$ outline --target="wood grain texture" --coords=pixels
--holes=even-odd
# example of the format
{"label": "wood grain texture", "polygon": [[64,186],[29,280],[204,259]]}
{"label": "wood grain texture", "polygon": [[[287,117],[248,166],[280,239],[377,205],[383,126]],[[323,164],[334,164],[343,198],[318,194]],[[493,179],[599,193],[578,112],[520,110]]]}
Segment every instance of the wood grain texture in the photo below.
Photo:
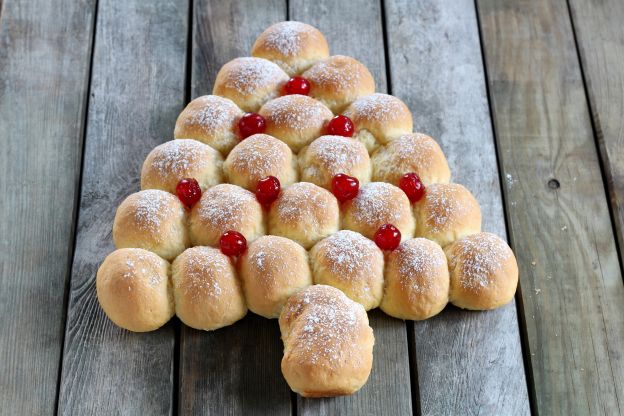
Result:
{"label": "wood grain texture", "polygon": [[0,343],[0,415],[53,414],[55,405],[65,314],[65,297],[73,242],[75,209],[77,199],[93,25],[94,1],[28,1],[0,0],[0,140],[2,144],[0,157]]}
{"label": "wood grain texture", "polygon": [[[367,384],[355,395],[346,397],[326,399],[303,399],[298,396],[298,415],[328,415],[343,414],[372,415],[387,414],[390,408],[393,415],[412,415],[412,405],[406,325],[403,321],[394,319],[378,311],[369,313],[370,323],[374,330],[375,340],[373,369]],[[371,71],[376,81],[377,90],[383,92],[387,91],[387,78],[384,51],[383,33],[380,3],[360,0],[356,1],[309,0],[291,0],[289,4],[290,18],[311,24],[320,29],[328,40],[331,54],[343,54],[352,56],[364,63]],[[345,24],[345,16],[348,16],[348,24]]]}
{"label": "wood grain texture", "polygon": [[116,207],[129,194],[139,190],[139,173],[144,158],[153,147],[171,138],[176,117],[183,107],[185,86],[184,69],[187,36],[188,6],[186,1],[161,0],[146,2],[139,0],[125,1],[99,0],[84,158],[82,187],[75,256],[73,265],[58,413],[66,415],[92,415],[96,414],[151,415],[172,414],[173,378],[175,333],[171,322],[159,330],[151,333],[137,334],[116,327],[104,314],[97,301],[95,290],[95,277],[98,266],[113,249],[111,230]]}
{"label": "wood grain texture", "polygon": [[[250,313],[247,317],[232,326],[209,332],[202,332],[183,326],[181,333],[180,355],[179,414],[242,415],[291,415],[291,393],[281,374],[280,366],[283,347],[280,338],[277,320],[267,320]],[[220,67],[230,60],[240,56],[248,56],[253,41],[268,25],[286,19],[286,5],[284,1],[259,2],[248,0],[237,2],[221,2],[214,0],[195,0],[193,15],[193,55],[191,93],[193,97],[211,93],[214,80]]]}
{"label": "wood grain texture", "polygon": [[624,412],[624,356],[620,353],[624,340],[624,290],[591,123],[567,6],[564,0],[539,1],[512,1],[486,0],[478,3],[498,149],[503,171],[506,176],[505,189],[510,235],[519,261],[521,273],[521,294],[538,412],[545,415],[596,414],[620,414]]}
{"label": "wood grain texture", "polygon": [[[433,2],[413,2],[405,0],[385,1],[390,65],[390,76],[394,94],[406,102],[414,114],[414,129],[428,134],[438,140],[448,159],[454,182],[461,183],[471,190],[481,205],[484,230],[506,237],[506,232],[497,162],[488,104],[475,7],[471,0],[448,0]],[[428,320],[414,323],[414,335],[421,411],[423,415],[456,414],[530,414],[516,308],[513,302],[503,308],[488,312],[469,312],[450,306],[438,316]]]}
{"label": "wood grain texture", "polygon": [[624,112],[624,44],[624,2],[618,0],[584,1],[570,0],[569,4],[576,34],[577,44],[579,50],[596,134],[603,163],[611,205],[614,213],[615,226],[619,242],[621,262],[624,262],[624,255],[622,250],[624,246],[624,121],[622,116]]}

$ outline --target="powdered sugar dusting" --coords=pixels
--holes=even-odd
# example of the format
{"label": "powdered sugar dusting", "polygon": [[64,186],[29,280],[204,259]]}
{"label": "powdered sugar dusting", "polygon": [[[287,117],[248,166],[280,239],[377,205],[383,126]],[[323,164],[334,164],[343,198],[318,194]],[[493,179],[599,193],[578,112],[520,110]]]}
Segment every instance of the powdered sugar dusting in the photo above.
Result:
{"label": "powdered sugar dusting", "polygon": [[319,254],[325,261],[332,273],[342,278],[348,279],[355,278],[368,278],[373,272],[373,263],[375,260],[375,254],[380,253],[379,249],[374,242],[358,233],[347,230],[341,230],[318,243]]}
{"label": "powdered sugar dusting", "polygon": [[[138,249],[124,249],[128,256],[124,263],[125,269],[123,270],[121,275],[124,280],[135,280],[139,274],[146,280],[150,287],[154,288],[160,284],[166,276],[164,276],[160,273],[161,267],[161,259],[157,256],[153,254],[146,254],[144,250]],[[128,283],[128,291],[132,291],[132,285]]]}
{"label": "powdered sugar dusting", "polygon": [[199,203],[199,215],[202,220],[210,223],[215,227],[222,229],[226,227],[230,227],[234,228],[243,221],[243,216],[249,215],[250,205],[254,206],[258,204],[253,193],[234,185],[226,184],[221,184],[208,189],[202,196]]}
{"label": "powdered sugar dusting", "polygon": [[167,192],[158,190],[144,190],[132,195],[134,221],[135,225],[141,229],[155,233],[159,231],[162,222],[166,218],[174,214],[174,210],[172,202],[175,202],[175,197]]}
{"label": "powdered sugar dusting", "polygon": [[200,171],[206,167],[210,161],[210,159],[207,153],[211,149],[207,146],[197,141],[189,139],[176,139],[157,146],[150,154],[152,159],[151,164],[161,178],[168,178],[170,175],[179,176],[183,175],[191,169]]}
{"label": "powdered sugar dusting", "polygon": [[223,255],[216,249],[205,247],[195,247],[186,251],[180,259],[181,263],[181,268],[184,278],[181,280],[175,280],[176,286],[182,289],[185,295],[190,299],[194,301],[201,300],[208,298],[217,299],[230,293],[235,284],[225,284],[228,280],[232,281],[234,277],[229,259]]}
{"label": "powdered sugar dusting", "polygon": [[324,122],[332,117],[332,112],[328,108],[318,101],[310,97],[294,94],[280,97],[267,102],[262,108],[260,112],[268,121],[278,127],[291,129],[297,131],[303,131],[307,129],[316,129],[321,128]]}
{"label": "powdered sugar dusting", "polygon": [[304,76],[312,82],[312,84],[322,85],[327,88],[334,88],[342,91],[351,88],[359,83],[362,78],[362,69],[360,64],[352,58],[339,55],[335,55],[312,66],[309,70],[305,72]]}
{"label": "powdered sugar dusting", "polygon": [[307,151],[310,160],[318,160],[319,165],[331,172],[340,173],[348,173],[352,168],[361,164],[366,159],[368,159],[368,154],[363,146],[359,141],[347,139],[340,136],[322,136],[311,143]]}
{"label": "powdered sugar dusting", "polygon": [[375,93],[370,95],[359,98],[352,103],[347,113],[358,119],[365,119],[370,121],[374,120],[380,122],[387,122],[402,117],[407,110],[405,105],[397,98],[387,94]]}
{"label": "powdered sugar dusting", "polygon": [[492,276],[499,271],[512,255],[512,251],[504,241],[495,235],[490,233],[480,233],[467,236],[456,243],[453,247],[453,258],[458,261],[457,267],[461,267],[461,274],[463,278],[461,282],[465,288],[474,289],[489,286]]}
{"label": "powdered sugar dusting", "polygon": [[241,57],[233,60],[226,64],[227,68],[226,76],[224,80],[225,87],[229,89],[234,89],[244,95],[253,95],[259,89],[266,88],[267,86],[276,85],[288,77],[279,66],[272,62],[264,59],[251,57]]}
{"label": "powdered sugar dusting", "polygon": [[437,232],[443,231],[465,216],[469,212],[470,206],[459,195],[462,189],[458,184],[433,184],[427,187],[424,203],[426,207],[420,208],[426,210],[427,214],[426,221],[430,231]]}
{"label": "powdered sugar dusting", "polygon": [[392,255],[394,260],[398,261],[398,270],[400,277],[400,284],[402,288],[410,293],[419,294],[428,293],[437,286],[434,281],[438,277],[441,267],[446,267],[444,254],[440,248],[438,252],[434,252],[432,247],[436,244],[421,238],[404,241]]}
{"label": "powdered sugar dusting", "polygon": [[365,224],[382,224],[387,223],[396,224],[402,221],[406,211],[409,213],[409,206],[404,207],[400,202],[403,195],[401,190],[390,184],[379,182],[371,182],[361,187],[358,196],[352,200],[352,204],[350,212],[357,222]]}
{"label": "powdered sugar dusting", "polygon": [[319,214],[324,214],[329,209],[329,205],[335,201],[333,195],[327,191],[313,184],[305,182],[300,182],[292,185],[284,190],[277,201],[277,214],[283,222],[302,221],[306,221],[319,224]]}
{"label": "powdered sugar dusting", "polygon": [[268,135],[259,134],[249,137],[243,141],[234,148],[228,157],[226,164],[230,165],[235,172],[242,172],[255,179],[260,179],[270,175],[278,176],[284,166],[289,166],[290,149],[280,141]]}
{"label": "powdered sugar dusting", "polygon": [[266,36],[264,38],[264,46],[278,52],[284,56],[293,56],[298,54],[301,50],[302,46],[303,34],[313,32],[313,28],[303,23],[294,21],[288,21],[275,24],[266,32]]}
{"label": "powdered sugar dusting", "polygon": [[200,126],[205,133],[210,134],[223,129],[233,129],[237,118],[242,111],[232,102],[224,98],[212,95],[196,98],[197,103],[197,107],[192,111],[191,116],[184,121],[187,126],[195,125]]}
{"label": "powdered sugar dusting", "polygon": [[433,157],[431,156],[440,150],[433,139],[423,134],[416,133],[401,136],[389,143],[386,148],[380,151],[380,153],[391,153],[397,164],[408,164],[411,166],[416,166],[420,169],[425,170],[431,166]]}

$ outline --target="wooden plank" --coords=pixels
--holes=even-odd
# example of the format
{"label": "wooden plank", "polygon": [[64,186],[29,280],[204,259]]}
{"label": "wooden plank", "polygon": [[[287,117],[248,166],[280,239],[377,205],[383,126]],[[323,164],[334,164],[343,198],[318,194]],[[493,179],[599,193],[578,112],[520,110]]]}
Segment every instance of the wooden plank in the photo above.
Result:
{"label": "wooden plank", "polygon": [[[483,229],[505,237],[506,233],[497,162],[486,91],[475,6],[472,0],[447,0],[435,2],[412,2],[405,0],[388,0],[386,6],[391,81],[394,94],[406,101],[414,114],[414,129],[434,136],[440,143],[449,161],[454,182],[462,183],[474,193],[482,208]],[[468,312],[449,306],[443,313],[432,319],[414,323],[414,335],[421,414],[530,414],[516,308],[513,302],[503,308],[488,312]]]}
{"label": "wooden plank", "polygon": [[535,386],[536,410],[541,414],[620,414],[624,412],[624,356],[620,353],[624,340],[624,290],[592,128],[567,5],[563,0],[539,1],[516,1],[486,0],[478,3],[491,100],[500,159],[506,179],[505,189],[510,235],[520,263],[522,303],[530,353],[530,365]]}
{"label": "wooden plank", "polygon": [[573,0],[569,2],[585,79],[587,92],[596,136],[599,145],[609,195],[620,249],[620,260],[624,262],[624,190],[624,122],[621,117],[624,112],[624,73],[622,69],[624,62],[624,27],[622,23],[624,16],[624,2],[616,0],[592,1],[581,1]]}
{"label": "wooden plank", "polygon": [[70,264],[67,259],[73,248],[74,224],[82,152],[83,124],[87,92],[94,9],[94,1],[60,0],[56,2],[0,0],[0,138],[3,148],[0,154],[0,323],[3,332],[0,341],[0,415],[50,414],[54,413],[64,327],[65,299]]}
{"label": "wooden plank", "polygon": [[[232,326],[212,332],[202,332],[183,326],[181,333],[179,410],[181,414],[257,415],[289,415],[291,411],[291,393],[281,374],[280,366],[283,347],[281,343],[277,321],[260,318],[250,312],[246,318]],[[220,2],[216,0],[196,0],[194,6],[192,85],[191,92],[193,97],[211,93],[214,80],[220,67],[228,61],[240,56],[248,56],[253,41],[268,25],[286,19],[286,5],[284,1],[256,2],[252,0],[237,2]]]}
{"label": "wooden plank", "polygon": [[[344,414],[371,415],[387,414],[390,408],[393,415],[412,415],[412,405],[406,325],[403,321],[394,319],[377,310],[368,315],[375,334],[374,362],[371,375],[367,383],[357,394],[346,397],[327,399],[306,399],[298,398],[298,414],[303,415],[321,414],[325,415]],[[308,0],[291,0],[289,4],[290,18],[314,25],[324,33],[330,46],[331,54],[343,54],[355,57],[366,65],[375,77],[377,90],[383,92],[387,91],[387,80],[384,50],[381,6],[379,2],[358,1]],[[348,24],[345,24],[345,16],[348,16]]]}
{"label": "wooden plank", "polygon": [[139,189],[139,173],[144,157],[156,145],[171,138],[175,121],[184,104],[185,79],[184,68],[188,30],[188,3],[184,0],[173,2],[165,0],[150,1],[132,0],[117,2],[113,0],[99,0],[83,170],[83,176],[75,256],[73,265],[58,413],[70,415],[118,414],[131,415],[172,414],[175,330],[172,322],[152,333],[136,334],[118,328],[108,320],[98,305],[95,290],[95,275],[100,262],[114,249],[111,237],[112,224],[116,208],[127,195]]}

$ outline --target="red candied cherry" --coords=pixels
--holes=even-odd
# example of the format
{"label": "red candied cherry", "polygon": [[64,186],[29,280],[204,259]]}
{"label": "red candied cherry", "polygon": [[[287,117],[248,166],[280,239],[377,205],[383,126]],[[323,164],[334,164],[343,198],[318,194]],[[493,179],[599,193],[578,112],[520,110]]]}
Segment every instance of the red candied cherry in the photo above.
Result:
{"label": "red candied cherry", "polygon": [[237,256],[243,253],[247,248],[247,243],[245,237],[239,232],[230,230],[223,233],[220,239],[220,248],[222,253],[228,256]]}
{"label": "red candied cherry", "polygon": [[359,182],[357,178],[349,176],[342,173],[340,173],[335,175],[332,179],[331,188],[334,195],[340,202],[344,202],[348,200],[352,199],[356,197],[359,191]]}
{"label": "red candied cherry", "polygon": [[399,185],[400,189],[402,189],[412,203],[420,200],[424,196],[425,192],[425,186],[422,182],[420,178],[417,174],[412,172],[413,173],[407,173],[400,178]]}
{"label": "red candied cherry", "polygon": [[193,178],[186,178],[179,181],[176,187],[176,193],[181,202],[187,207],[190,208],[196,203],[198,202],[201,197],[202,193],[201,189],[197,181]]}
{"label": "red candied cherry", "polygon": [[284,86],[284,95],[298,94],[303,95],[308,95],[310,90],[310,82],[306,79],[302,77],[298,76],[293,76],[295,77],[290,78],[288,82]]}
{"label": "red candied cherry", "polygon": [[238,123],[239,131],[242,138],[243,139],[255,134],[263,133],[266,128],[266,122],[264,118],[260,115],[256,113],[247,113],[241,117]]}
{"label": "red candied cherry", "polygon": [[396,249],[399,245],[401,240],[401,234],[399,230],[394,225],[390,224],[384,224],[377,230],[374,236],[374,240],[378,247],[383,250],[392,250]]}
{"label": "red candied cherry", "polygon": [[327,126],[327,134],[331,135],[335,135],[347,137],[352,137],[354,133],[354,125],[352,121],[349,117],[342,115],[337,115],[331,119]]}
{"label": "red candied cherry", "polygon": [[280,192],[281,186],[278,178],[274,176],[268,176],[258,181],[255,194],[257,199],[260,203],[266,207],[270,205],[274,201],[278,198]]}

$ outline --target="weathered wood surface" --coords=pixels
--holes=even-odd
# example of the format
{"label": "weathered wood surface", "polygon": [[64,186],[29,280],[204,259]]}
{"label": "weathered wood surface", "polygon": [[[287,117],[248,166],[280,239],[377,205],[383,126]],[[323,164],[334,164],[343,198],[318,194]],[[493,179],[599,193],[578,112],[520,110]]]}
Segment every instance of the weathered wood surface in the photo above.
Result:
{"label": "weathered wood surface", "polygon": [[[506,232],[497,162],[488,103],[475,6],[472,0],[450,0],[416,3],[406,0],[390,0],[385,2],[392,92],[406,102],[414,114],[414,128],[437,139],[448,158],[454,182],[463,184],[472,191],[482,207],[483,229],[505,237]],[[414,338],[417,376],[422,415],[455,414],[530,414],[529,403],[516,308],[513,302],[503,308],[489,312],[468,312],[449,306],[443,313],[429,320],[414,323]]]}
{"label": "weathered wood surface", "polygon": [[624,291],[598,158],[567,5],[563,0],[539,1],[512,1],[488,0],[478,2],[490,94],[501,166],[506,177],[505,190],[510,235],[520,264],[521,276],[521,295],[536,402],[536,410],[542,415],[599,414],[621,414],[624,410],[624,357],[621,352],[624,341]]}
{"label": "weathered wood surface", "polygon": [[185,84],[184,67],[187,41],[188,5],[186,1],[127,1],[99,0],[91,86],[89,97],[81,197],[75,254],[72,274],[58,413],[69,415],[113,414],[136,415],[172,414],[173,410],[175,333],[172,323],[152,333],[133,333],[118,328],[105,316],[96,299],[95,277],[98,266],[113,249],[111,230],[116,207],[129,194],[138,190],[140,168],[144,158],[153,147],[171,138],[175,121],[184,104]]}
{"label": "weathered wood surface", "polygon": [[[325,399],[303,399],[298,396],[298,415],[334,415],[339,414],[378,415],[387,413],[390,408],[393,415],[412,415],[412,403],[406,325],[403,321],[394,319],[377,310],[369,313],[370,323],[374,330],[375,340],[373,369],[367,383],[357,394],[345,397]],[[303,21],[316,27],[323,32],[328,41],[331,55],[340,54],[352,56],[366,65],[375,78],[377,91],[386,92],[388,88],[384,51],[383,24],[380,3],[361,0],[354,1],[312,0],[290,0],[289,5],[289,19]],[[348,24],[344,23],[348,15]]]}
{"label": "weathered wood surface", "polygon": [[81,162],[83,131],[93,27],[94,1],[34,1],[0,0],[0,140],[2,147],[0,154],[0,342],[0,415],[50,414],[54,412],[64,328],[65,298],[73,241],[74,222]]}
{"label": "weathered wood surface", "polygon": [[572,0],[568,3],[571,10],[573,26],[575,30],[578,49],[581,59],[594,127],[602,158],[607,187],[614,216],[614,221],[620,248],[620,260],[624,263],[624,88],[624,24],[624,2],[619,0],[589,1]]}
{"label": "weathered wood surface", "polygon": [[[280,366],[283,346],[281,340],[277,321],[262,318],[250,313],[246,318],[232,326],[211,332],[202,332],[183,326],[181,332],[180,359],[179,414],[250,415],[291,415],[291,393],[281,374]],[[195,0],[193,15],[193,54],[191,92],[192,98],[211,93],[215,77],[220,67],[228,61],[240,56],[248,56],[254,40],[268,25],[286,19],[286,3],[282,1],[258,2],[251,0],[239,2],[222,2],[215,0]]]}

